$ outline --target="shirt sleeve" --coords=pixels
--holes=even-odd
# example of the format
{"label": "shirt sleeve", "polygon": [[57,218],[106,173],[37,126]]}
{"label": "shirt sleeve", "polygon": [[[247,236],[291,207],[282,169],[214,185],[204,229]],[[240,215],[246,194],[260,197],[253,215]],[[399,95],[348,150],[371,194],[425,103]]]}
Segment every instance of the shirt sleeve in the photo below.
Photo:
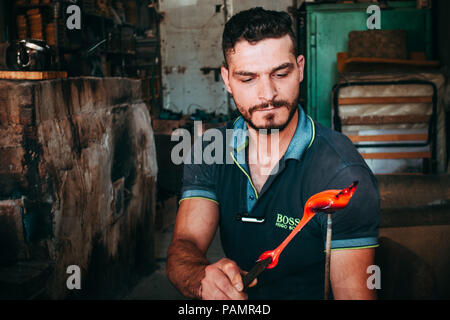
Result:
{"label": "shirt sleeve", "polygon": [[[358,186],[353,196],[345,209],[339,210],[332,214],[332,236],[331,249],[350,249],[374,247],[378,246],[378,231],[380,220],[380,199],[377,182],[375,178],[369,169],[361,165],[350,165],[338,172],[328,185],[326,189],[342,189],[351,185],[353,181],[358,181]],[[327,225],[327,214],[321,213],[321,225],[324,242],[325,244]]]}
{"label": "shirt sleeve", "polygon": [[183,182],[181,192],[180,202],[187,199],[197,198],[201,198],[213,201],[218,203],[218,198],[216,192],[216,185],[215,187],[216,179],[215,174],[216,168],[216,164],[207,164],[203,161],[202,154],[202,139],[197,139],[185,159],[183,169]]}

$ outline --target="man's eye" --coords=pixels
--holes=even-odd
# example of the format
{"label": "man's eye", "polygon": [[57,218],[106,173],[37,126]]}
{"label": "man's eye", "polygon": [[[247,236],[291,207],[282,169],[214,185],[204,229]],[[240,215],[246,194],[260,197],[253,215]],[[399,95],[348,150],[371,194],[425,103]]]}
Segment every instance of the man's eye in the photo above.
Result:
{"label": "man's eye", "polygon": [[246,79],[241,79],[241,82],[247,83],[253,80],[253,78],[244,78]]}
{"label": "man's eye", "polygon": [[275,75],[277,76],[275,77],[281,78],[285,77],[289,74],[285,73],[279,73]]}

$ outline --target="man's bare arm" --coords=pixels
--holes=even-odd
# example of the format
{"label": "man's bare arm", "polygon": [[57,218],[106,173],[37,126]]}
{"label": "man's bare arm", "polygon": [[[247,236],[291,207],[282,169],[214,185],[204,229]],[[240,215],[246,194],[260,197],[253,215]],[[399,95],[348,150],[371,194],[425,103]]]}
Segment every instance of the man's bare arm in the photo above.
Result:
{"label": "man's bare arm", "polygon": [[186,199],[180,203],[172,241],[168,251],[166,271],[168,278],[180,291],[184,295],[191,298],[204,299],[247,299],[246,295],[242,290],[242,280],[241,275],[243,271],[239,269],[235,262],[225,258],[211,265],[205,255],[216,231],[219,218],[218,205],[214,202],[204,199]]}
{"label": "man's bare arm", "polygon": [[204,269],[209,263],[205,255],[217,228],[218,220],[218,207],[216,203],[205,199],[187,199],[180,202],[172,240],[168,252],[166,271],[168,277],[171,281],[181,292],[184,295],[191,298],[201,298],[200,285],[204,275]]}
{"label": "man's bare arm", "polygon": [[374,264],[374,248],[366,248],[363,249],[332,250],[331,254],[330,269],[330,277],[333,294],[335,299],[352,299],[371,300],[376,299],[376,291],[367,287],[367,280],[369,275],[366,273],[367,267]]}

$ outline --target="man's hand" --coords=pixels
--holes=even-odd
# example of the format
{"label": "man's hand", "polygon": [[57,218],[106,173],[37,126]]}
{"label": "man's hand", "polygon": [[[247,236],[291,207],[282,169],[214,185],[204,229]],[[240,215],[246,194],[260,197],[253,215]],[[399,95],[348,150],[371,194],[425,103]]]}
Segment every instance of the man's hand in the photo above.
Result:
{"label": "man's hand", "polygon": [[[201,298],[207,300],[247,300],[247,294],[243,290],[243,286],[242,275],[247,273],[239,268],[235,262],[226,258],[224,258],[215,263],[208,265],[205,269],[205,275],[201,282]],[[255,281],[252,286],[256,284]]]}
{"label": "man's hand", "polygon": [[[242,275],[247,273],[239,268],[235,262],[225,258],[211,265],[206,258],[206,252],[212,240],[217,228],[219,217],[218,207],[216,203],[205,199],[187,199],[180,203],[172,241],[168,251],[166,270],[167,276],[174,286],[184,295],[191,298],[200,299],[247,299],[247,294],[243,292]],[[251,286],[257,284],[255,279]]]}

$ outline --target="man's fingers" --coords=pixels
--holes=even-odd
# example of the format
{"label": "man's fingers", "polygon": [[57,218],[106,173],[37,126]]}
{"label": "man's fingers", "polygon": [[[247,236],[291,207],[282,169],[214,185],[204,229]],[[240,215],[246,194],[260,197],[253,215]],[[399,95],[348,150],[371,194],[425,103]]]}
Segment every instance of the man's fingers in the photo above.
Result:
{"label": "man's fingers", "polygon": [[243,300],[246,298],[244,294],[236,289],[233,284],[227,276],[223,277],[223,281],[221,280],[218,281],[218,285],[220,288],[230,299],[235,300]]}
{"label": "man's fingers", "polygon": [[230,300],[230,297],[229,297],[219,288],[213,284],[214,285],[209,286],[205,286],[204,292],[202,292],[203,297],[205,297],[209,300]]}
{"label": "man's fingers", "polygon": [[256,286],[257,282],[257,278],[255,278],[249,285],[248,287],[252,287]]}
{"label": "man's fingers", "polygon": [[209,300],[227,300],[232,299],[224,293],[220,288],[222,284],[228,281],[226,276],[221,270],[211,265],[205,268],[205,276],[201,283],[202,289],[202,297]]}
{"label": "man's fingers", "polygon": [[219,268],[213,265],[206,267],[205,272],[205,277],[202,283],[202,296],[207,297],[210,299],[227,299],[240,300],[247,299],[247,295],[244,293],[237,290],[234,283],[232,282],[234,279],[234,275],[237,271],[237,273],[240,278],[239,269],[233,270],[237,267],[232,261],[228,260],[221,263]]}
{"label": "man's fingers", "polygon": [[228,261],[224,264],[223,269],[222,269],[231,281],[232,284],[235,289],[240,292],[243,291],[243,283],[241,274],[241,270],[237,265],[237,264],[232,261]]}

